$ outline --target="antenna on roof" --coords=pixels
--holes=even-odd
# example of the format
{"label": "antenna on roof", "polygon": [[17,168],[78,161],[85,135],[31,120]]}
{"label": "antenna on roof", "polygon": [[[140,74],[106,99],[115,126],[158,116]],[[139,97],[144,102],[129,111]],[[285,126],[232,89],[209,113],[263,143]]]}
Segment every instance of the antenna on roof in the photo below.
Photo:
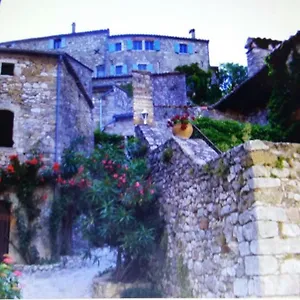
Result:
{"label": "antenna on roof", "polygon": [[191,29],[189,32],[190,35],[191,33],[191,38],[193,39],[197,38],[195,36],[195,29]]}
{"label": "antenna on roof", "polygon": [[[72,24],[72,33],[76,33],[76,24],[74,21]],[[0,1],[1,1],[2,0],[0,0]]]}

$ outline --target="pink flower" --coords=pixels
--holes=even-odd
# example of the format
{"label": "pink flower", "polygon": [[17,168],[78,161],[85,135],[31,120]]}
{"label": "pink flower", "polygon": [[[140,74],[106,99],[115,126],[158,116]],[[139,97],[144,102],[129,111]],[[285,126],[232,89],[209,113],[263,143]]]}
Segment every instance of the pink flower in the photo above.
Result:
{"label": "pink flower", "polygon": [[113,178],[117,179],[118,178],[118,174],[116,172],[113,176]]}
{"label": "pink flower", "polygon": [[83,173],[84,169],[84,166],[80,166],[78,170],[78,174],[79,174]]}
{"label": "pink flower", "polygon": [[14,262],[12,258],[8,256],[4,258],[3,261],[5,264],[12,264]]}
{"label": "pink flower", "polygon": [[15,276],[20,277],[22,274],[23,273],[17,270],[16,269],[13,273]]}
{"label": "pink flower", "polygon": [[138,182],[137,183],[136,181],[135,186],[137,189],[140,185],[140,183]]}
{"label": "pink flower", "polygon": [[150,194],[154,194],[154,190],[152,188],[150,191]]}

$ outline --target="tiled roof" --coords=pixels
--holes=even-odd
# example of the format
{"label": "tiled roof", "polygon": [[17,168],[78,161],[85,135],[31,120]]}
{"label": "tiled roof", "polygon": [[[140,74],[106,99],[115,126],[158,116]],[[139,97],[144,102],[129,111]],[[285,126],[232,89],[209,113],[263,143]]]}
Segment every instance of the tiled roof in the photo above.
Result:
{"label": "tiled roof", "polygon": [[209,40],[201,39],[194,39],[185,37],[171,36],[164,35],[148,34],[121,34],[119,35],[112,35],[108,37],[111,38],[130,38],[134,37],[153,38],[164,38],[180,40],[186,40],[198,42],[209,42]]}
{"label": "tiled roof", "polygon": [[1,42],[0,44],[8,44],[18,42],[24,42],[37,40],[41,40],[46,39],[63,37],[74,36],[88,35],[97,34],[108,34],[109,36],[109,29],[104,29],[102,30],[98,30],[79,32],[71,33],[52,35],[51,36],[37,37],[24,39]]}

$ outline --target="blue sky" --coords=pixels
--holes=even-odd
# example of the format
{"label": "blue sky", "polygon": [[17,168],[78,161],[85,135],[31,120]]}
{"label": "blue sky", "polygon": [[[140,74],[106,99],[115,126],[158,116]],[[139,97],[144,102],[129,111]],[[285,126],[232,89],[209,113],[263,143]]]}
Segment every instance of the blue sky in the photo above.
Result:
{"label": "blue sky", "polygon": [[218,65],[225,62],[234,62],[246,65],[246,58],[244,46],[248,37],[263,37],[284,40],[295,34],[300,28],[299,12],[300,8],[300,0],[183,0],[71,0],[2,0],[0,6],[0,42],[19,39],[63,33],[69,33],[71,29],[71,23],[75,21],[77,31],[84,31],[110,28],[111,34],[132,33],[142,33],[170,35],[188,37],[190,28],[196,28],[196,37],[210,40],[210,59],[211,65]]}

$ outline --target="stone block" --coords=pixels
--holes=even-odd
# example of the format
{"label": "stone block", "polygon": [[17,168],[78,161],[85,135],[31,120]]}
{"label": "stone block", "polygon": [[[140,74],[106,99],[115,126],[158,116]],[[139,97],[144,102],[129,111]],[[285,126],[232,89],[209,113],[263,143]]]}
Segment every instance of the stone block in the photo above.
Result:
{"label": "stone block", "polygon": [[280,179],[276,178],[253,178],[248,180],[248,185],[251,190],[257,189],[260,188],[271,188],[280,187],[281,183]]}
{"label": "stone block", "polygon": [[260,238],[266,238],[277,237],[279,233],[278,224],[277,222],[273,221],[257,221],[256,224],[258,229],[259,237]]}
{"label": "stone block", "polygon": [[241,256],[245,256],[250,254],[250,246],[249,242],[243,242],[239,244],[239,251]]}
{"label": "stone block", "polygon": [[254,215],[256,220],[265,220],[281,222],[286,222],[287,220],[287,216],[284,208],[278,207],[271,207],[261,206],[257,206],[254,211]]}
{"label": "stone block", "polygon": [[235,279],[233,286],[234,294],[235,296],[240,297],[246,297],[248,294],[248,281],[247,279],[239,278],[237,279]]}
{"label": "stone block", "polygon": [[271,170],[271,174],[276,177],[281,178],[285,178],[289,177],[290,173],[290,170],[287,168],[280,169],[276,168],[274,168]]}
{"label": "stone block", "polygon": [[239,222],[242,226],[243,225],[250,222],[251,221],[255,220],[254,213],[254,211],[252,210],[248,210],[240,214],[239,218]]}
{"label": "stone block", "polygon": [[246,256],[245,259],[245,271],[246,275],[252,276],[253,275],[265,275],[274,274],[278,269],[278,263],[276,258],[272,256]]}
{"label": "stone block", "polygon": [[208,229],[209,223],[208,219],[206,218],[201,218],[200,221],[200,229],[203,230],[204,230]]}
{"label": "stone block", "polygon": [[286,209],[286,213],[288,220],[292,223],[300,223],[300,212],[298,208],[296,207],[291,207]]}
{"label": "stone block", "polygon": [[270,173],[269,169],[264,166],[260,165],[254,165],[246,170],[243,174],[244,179],[248,179],[260,177],[270,177]]}
{"label": "stone block", "polygon": [[243,235],[245,239],[245,240],[249,241],[256,240],[258,235],[257,228],[257,226],[255,222],[250,222],[252,223],[247,223],[247,224],[243,226]]}
{"label": "stone block", "polygon": [[249,141],[248,141],[243,145],[245,150],[247,151],[264,150],[269,150],[269,146],[268,146],[265,144],[260,140],[251,140]]}
{"label": "stone block", "polygon": [[282,262],[281,267],[281,273],[286,274],[300,274],[300,259],[298,258],[290,258],[292,259],[287,259]]}
{"label": "stone block", "polygon": [[299,254],[300,252],[300,238],[291,238],[283,239],[275,238],[271,238],[269,239],[265,239],[255,240],[250,243],[250,249],[251,253],[259,255],[265,255],[286,254]]}
{"label": "stone block", "polygon": [[296,224],[290,224],[282,223],[282,225],[281,232],[283,236],[288,237],[299,237],[300,235],[300,225]]}

